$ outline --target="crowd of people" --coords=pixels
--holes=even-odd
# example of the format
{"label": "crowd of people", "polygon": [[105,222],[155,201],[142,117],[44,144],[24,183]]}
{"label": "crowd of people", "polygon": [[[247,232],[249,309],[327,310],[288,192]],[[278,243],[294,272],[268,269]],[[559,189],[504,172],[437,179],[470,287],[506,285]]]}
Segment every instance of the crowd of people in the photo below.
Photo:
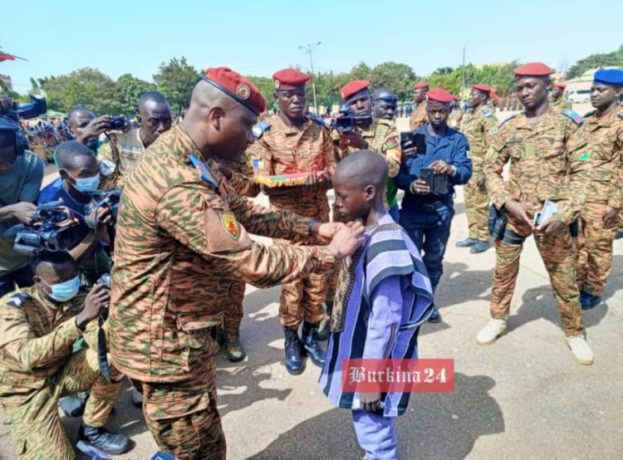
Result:
{"label": "crowd of people", "polygon": [[[623,198],[622,156],[623,148],[622,70],[597,70],[590,95],[595,111],[581,117],[563,104],[564,83],[551,81],[552,69],[539,62],[516,67],[516,95],[521,111],[501,122],[496,119],[493,87],[477,82],[462,105],[444,88],[432,88],[424,81],[415,83],[408,132],[399,132],[394,118],[403,111],[392,88],[371,88],[367,80],[353,80],[340,89],[343,106],[336,118],[320,118],[307,110],[307,74],[287,67],[274,73],[276,113],[268,114],[266,100],[248,79],[227,67],[208,68],[194,89],[182,120],[174,124],[168,100],[159,92],[147,92],[137,101],[139,113],[135,124],[95,114],[86,106],[73,107],[62,122],[29,126],[12,113],[10,100],[0,95],[0,399],[4,420],[10,427],[19,458],[74,459],[74,448],[63,431],[58,406],[69,416],[83,415],[78,448],[89,456],[122,454],[132,448],[128,437],[104,427],[125,378],[134,386],[134,397],[159,448],[182,459],[225,458],[226,445],[217,407],[215,354],[221,347],[233,363],[247,357],[240,334],[246,282],[262,288],[280,284],[279,320],[284,336],[284,366],[291,375],[302,374],[307,360],[321,368],[320,385],[327,398],[338,407],[351,410],[357,440],[369,459],[396,459],[395,418],[405,412],[409,397],[402,391],[346,391],[342,386],[345,359],[418,359],[417,332],[425,324],[443,321],[435,298],[454,216],[455,188],[463,185],[469,236],[456,244],[478,254],[495,247],[496,259],[491,291],[490,320],[475,337],[480,345],[491,345],[505,332],[524,240],[533,235],[552,284],[566,342],[576,363],[590,365],[594,358],[584,332],[582,310],[599,306],[612,263],[612,250]],[[42,188],[45,160],[55,163],[59,176]],[[44,159],[30,150],[48,135]],[[250,201],[262,192],[269,197],[269,210]],[[275,244],[259,244],[250,234],[272,237]]]}

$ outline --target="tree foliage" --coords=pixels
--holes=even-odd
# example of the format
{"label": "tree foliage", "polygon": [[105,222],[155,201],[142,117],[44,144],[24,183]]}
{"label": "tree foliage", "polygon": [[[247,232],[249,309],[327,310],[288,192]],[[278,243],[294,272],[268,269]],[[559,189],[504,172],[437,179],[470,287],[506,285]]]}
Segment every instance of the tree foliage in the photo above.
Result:
{"label": "tree foliage", "polygon": [[623,67],[623,44],[617,50],[610,53],[599,53],[590,55],[585,58],[580,60],[569,69],[566,76],[568,80],[574,78],[581,76],[585,72],[591,69],[605,67]]}
{"label": "tree foliage", "polygon": [[153,77],[159,91],[166,96],[174,110],[180,110],[188,106],[191,94],[194,87],[200,77],[200,72],[187,62],[186,57],[179,58],[181,59],[173,58],[167,63],[162,63],[157,74],[156,73]]}
{"label": "tree foliage", "polygon": [[134,116],[138,114],[138,102],[142,94],[148,91],[156,91],[156,85],[137,78],[128,73],[120,76],[116,82],[115,96],[120,105],[121,114],[122,113],[129,116]]}

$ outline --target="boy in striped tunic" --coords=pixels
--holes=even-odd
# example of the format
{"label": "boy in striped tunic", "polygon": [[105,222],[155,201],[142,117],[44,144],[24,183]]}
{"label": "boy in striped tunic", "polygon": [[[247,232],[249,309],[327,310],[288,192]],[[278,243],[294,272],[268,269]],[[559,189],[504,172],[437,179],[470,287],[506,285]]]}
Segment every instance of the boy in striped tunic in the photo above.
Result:
{"label": "boy in striped tunic", "polygon": [[359,359],[384,360],[416,359],[419,327],[432,313],[432,291],[430,281],[418,250],[403,229],[391,217],[383,205],[383,194],[387,177],[387,165],[382,156],[374,152],[363,150],[348,156],[339,163],[333,178],[337,208],[351,220],[361,219],[366,226],[366,242],[341,269],[331,322],[331,334],[319,383],[324,393],[335,406],[352,410],[353,422],[359,444],[366,452],[366,459],[393,459],[397,457],[396,437],[393,422],[395,417],[404,413],[409,399],[409,392],[388,392],[360,393],[343,387],[343,372],[348,373],[345,360]]}

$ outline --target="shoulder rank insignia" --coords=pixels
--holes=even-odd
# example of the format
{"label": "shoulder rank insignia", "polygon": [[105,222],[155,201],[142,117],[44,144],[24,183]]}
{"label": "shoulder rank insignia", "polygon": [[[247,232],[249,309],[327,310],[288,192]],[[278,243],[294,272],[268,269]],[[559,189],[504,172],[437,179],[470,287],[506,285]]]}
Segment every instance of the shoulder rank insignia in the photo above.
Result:
{"label": "shoulder rank insignia", "polygon": [[266,131],[270,129],[271,125],[267,121],[263,120],[256,124],[252,129],[252,131],[256,139],[260,139]]}
{"label": "shoulder rank insignia", "polygon": [[240,236],[240,226],[232,212],[227,211],[220,214],[221,220],[222,225],[226,233],[236,241]]}
{"label": "shoulder rank insignia", "polygon": [[617,118],[623,119],[623,112],[621,112],[617,115],[619,117]]}
{"label": "shoulder rank insignia", "polygon": [[514,114],[505,119],[498,124],[498,128],[502,127],[505,124],[516,117],[520,113],[515,113],[517,114]]}
{"label": "shoulder rank insignia", "polygon": [[583,115],[583,119],[584,118],[590,117],[595,115],[597,111],[595,110],[591,110],[593,111],[590,111]]}
{"label": "shoulder rank insignia", "polygon": [[489,107],[486,106],[482,108],[482,114],[486,117],[488,118],[493,116],[493,113]]}
{"label": "shoulder rank insignia", "polygon": [[317,115],[312,113],[308,113],[307,115],[309,119],[325,128],[329,128],[328,127],[325,123],[324,119],[321,117]]}
{"label": "shoulder rank insignia", "polygon": [[193,166],[199,170],[201,175],[201,179],[209,184],[213,187],[218,189],[218,183],[211,173],[207,165],[194,154],[190,154],[189,157],[190,161],[193,165]]}
{"label": "shoulder rank insignia", "polygon": [[20,308],[23,302],[29,298],[28,294],[22,293],[18,293],[12,296],[11,296],[7,302],[7,305],[9,305],[16,308]]}
{"label": "shoulder rank insignia", "polygon": [[566,109],[561,112],[561,114],[573,121],[574,123],[578,125],[582,125],[584,120],[583,119],[578,113],[570,109]]}

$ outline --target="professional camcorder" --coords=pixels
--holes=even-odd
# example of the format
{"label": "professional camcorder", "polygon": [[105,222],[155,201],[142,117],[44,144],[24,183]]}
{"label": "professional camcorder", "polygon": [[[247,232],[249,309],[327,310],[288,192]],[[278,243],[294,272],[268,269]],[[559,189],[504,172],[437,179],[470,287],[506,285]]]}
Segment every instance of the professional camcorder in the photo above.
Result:
{"label": "professional camcorder", "polygon": [[28,119],[35,118],[46,113],[47,111],[47,104],[46,99],[42,96],[38,96],[30,95],[31,101],[32,102],[23,104],[13,104],[13,107],[8,111],[1,114],[10,117],[16,121],[20,119]]}
{"label": "professional camcorder", "polygon": [[5,232],[5,237],[14,239],[13,247],[16,252],[27,255],[32,255],[41,250],[59,251],[66,250],[75,246],[82,239],[77,227],[79,222],[70,210],[60,202],[52,202],[37,207],[33,215],[33,222],[29,225],[17,225],[10,228]]}
{"label": "professional camcorder", "polygon": [[90,229],[97,229],[100,223],[90,217],[94,211],[105,208],[109,208],[111,210],[113,226],[116,223],[118,212],[121,190],[114,189],[112,190],[99,190],[90,193],[91,201],[86,209],[85,222]]}
{"label": "professional camcorder", "polygon": [[336,130],[341,133],[347,133],[353,131],[356,126],[364,126],[372,124],[372,115],[360,116],[355,116],[347,105],[343,105],[339,110],[339,114],[331,124],[331,128]]}
{"label": "professional camcorder", "polygon": [[110,123],[111,130],[122,130],[126,127],[131,127],[131,123],[127,116],[122,115],[118,115],[120,116],[111,116],[109,120],[109,125]]}

